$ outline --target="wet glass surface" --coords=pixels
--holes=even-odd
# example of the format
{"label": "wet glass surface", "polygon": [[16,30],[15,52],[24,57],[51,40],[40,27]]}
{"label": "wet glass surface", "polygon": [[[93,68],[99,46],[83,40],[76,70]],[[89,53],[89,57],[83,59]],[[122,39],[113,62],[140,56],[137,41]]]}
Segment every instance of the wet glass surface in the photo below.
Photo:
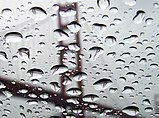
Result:
{"label": "wet glass surface", "polygon": [[159,94],[158,90],[159,78],[159,14],[159,0],[68,0],[0,0],[0,77],[0,117],[3,118],[159,118]]}

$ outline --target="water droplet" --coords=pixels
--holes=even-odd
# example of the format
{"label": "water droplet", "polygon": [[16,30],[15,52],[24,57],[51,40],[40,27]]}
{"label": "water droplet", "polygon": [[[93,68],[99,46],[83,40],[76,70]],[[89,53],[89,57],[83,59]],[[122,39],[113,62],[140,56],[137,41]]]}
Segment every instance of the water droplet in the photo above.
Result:
{"label": "water droplet", "polygon": [[60,86],[59,86],[58,82],[52,82],[50,83],[52,90],[56,92],[60,90]]}
{"label": "water droplet", "polygon": [[78,51],[80,50],[80,48],[77,43],[70,43],[68,46],[69,50]]}
{"label": "water droplet", "polygon": [[136,35],[132,35],[130,36],[123,39],[123,40],[128,43],[132,43],[136,41],[138,38],[138,36]]}
{"label": "water droplet", "polygon": [[67,76],[65,76],[64,79],[63,85],[68,85],[72,83],[72,80]]}
{"label": "water droplet", "polygon": [[127,114],[131,116],[134,116],[138,114],[139,112],[139,108],[135,106],[130,106],[123,108],[122,111]]}
{"label": "water droplet", "polygon": [[135,78],[136,74],[135,72],[129,72],[126,74],[128,78],[132,79]]}
{"label": "water droplet", "polygon": [[30,105],[34,105],[38,104],[38,101],[36,100],[29,100],[26,102]]}
{"label": "water droplet", "polygon": [[136,4],[136,0],[124,0],[125,5],[132,6],[134,6]]}
{"label": "water droplet", "polygon": [[117,13],[118,12],[118,8],[116,7],[112,7],[108,10],[112,13]]}
{"label": "water droplet", "polygon": [[62,10],[60,11],[60,15],[63,17],[72,16],[76,15],[76,10],[72,9],[74,8],[68,8],[70,9]]}
{"label": "water droplet", "polygon": [[89,94],[84,96],[83,97],[83,101],[88,102],[94,102],[98,100],[99,98],[100,97],[94,94]]}
{"label": "water droplet", "polygon": [[100,47],[93,47],[89,49],[89,52],[90,54],[89,58],[91,61],[95,61],[104,51],[104,49]]}
{"label": "water droplet", "polygon": [[22,34],[21,34],[17,32],[11,32],[7,33],[4,37],[4,38],[6,42],[7,43],[11,43],[9,42],[14,43],[22,41],[23,37]]}
{"label": "water droplet", "polygon": [[145,105],[151,105],[150,100],[149,99],[145,99],[141,102]]}
{"label": "water droplet", "polygon": [[66,100],[68,103],[79,104],[78,98],[76,97],[72,97],[70,98],[69,98]]}
{"label": "water droplet", "polygon": [[40,94],[40,97],[43,99],[48,99],[49,98],[49,94],[47,93],[44,93]]}
{"label": "water droplet", "polygon": [[29,10],[29,11],[31,15],[35,21],[39,21],[45,19],[47,16],[47,14],[45,10],[39,7],[34,7]]}
{"label": "water droplet", "polygon": [[142,22],[145,16],[145,12],[141,10],[140,10],[136,12],[136,14],[133,19],[134,23],[139,24]]}
{"label": "water droplet", "polygon": [[79,31],[80,31],[81,27],[82,26],[78,23],[74,21],[75,22],[71,22],[71,23],[67,25],[67,27],[71,32],[76,33]]}
{"label": "water droplet", "polygon": [[12,10],[8,8],[4,8],[6,9],[3,9],[1,13],[4,18],[8,18],[11,17],[12,13]]}
{"label": "water droplet", "polygon": [[68,67],[64,65],[56,65],[52,67],[51,70],[51,74],[55,75],[63,73],[67,71],[68,71]]}
{"label": "water droplet", "polygon": [[145,112],[152,112],[153,110],[153,108],[151,107],[147,107],[143,110],[145,110]]}
{"label": "water droplet", "polygon": [[125,86],[123,91],[121,92],[124,93],[133,93],[134,92],[134,88],[130,86]]}
{"label": "water droplet", "polygon": [[59,29],[55,29],[57,30],[54,30],[54,34],[56,39],[59,41],[64,41],[69,39],[69,35],[65,32]]}
{"label": "water droplet", "polygon": [[8,98],[13,96],[13,95],[10,90],[3,90],[2,93]]}
{"label": "water droplet", "polygon": [[22,58],[27,60],[27,58],[28,60],[30,56],[30,52],[29,49],[25,48],[21,48],[17,50],[19,51],[18,52],[21,57]]}
{"label": "water droplet", "polygon": [[19,92],[23,94],[27,93],[29,91],[26,89],[20,89]]}
{"label": "water droplet", "polygon": [[94,34],[100,35],[105,31],[106,31],[107,26],[104,24],[94,23],[92,26],[92,30]]}
{"label": "water droplet", "polygon": [[7,55],[5,52],[1,51],[0,52],[0,60],[7,61],[8,60]]}
{"label": "water droplet", "polygon": [[81,94],[81,92],[79,88],[71,88],[67,90],[66,93],[73,96],[77,96]]}
{"label": "water droplet", "polygon": [[41,69],[35,68],[31,69],[27,71],[28,76],[32,79],[37,79],[42,78],[42,76],[44,73]]}
{"label": "water droplet", "polygon": [[0,81],[0,89],[6,88],[6,84],[5,86],[4,82]]}
{"label": "water droplet", "polygon": [[107,36],[105,39],[105,41],[106,45],[110,46],[114,46],[116,42],[116,38],[113,36]]}
{"label": "water droplet", "polygon": [[93,85],[96,90],[104,90],[108,88],[108,87],[112,85],[112,81],[109,79],[103,78],[99,80],[94,83]]}
{"label": "water droplet", "polygon": [[110,6],[110,1],[108,0],[97,0],[97,4],[100,9],[105,10],[106,8]]}
{"label": "water droplet", "polygon": [[145,21],[146,24],[148,25],[152,24],[152,23],[154,19],[152,18],[147,18]]}
{"label": "water droplet", "polygon": [[73,79],[76,81],[81,81],[87,78],[87,74],[83,72],[79,72],[73,76]]}

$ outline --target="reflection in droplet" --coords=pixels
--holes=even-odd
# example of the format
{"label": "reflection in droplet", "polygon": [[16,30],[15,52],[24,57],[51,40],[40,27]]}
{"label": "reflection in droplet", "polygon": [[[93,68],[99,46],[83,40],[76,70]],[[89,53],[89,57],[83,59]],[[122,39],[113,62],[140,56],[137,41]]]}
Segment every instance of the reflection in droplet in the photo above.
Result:
{"label": "reflection in droplet", "polygon": [[96,60],[104,51],[104,49],[100,47],[93,47],[89,49],[90,57],[88,58],[92,61],[96,61]]}
{"label": "reflection in droplet", "polygon": [[83,97],[83,101],[88,102],[94,102],[99,99],[99,96],[98,96],[94,94],[89,94],[84,96]]}
{"label": "reflection in droplet", "polygon": [[69,39],[69,35],[65,32],[59,29],[55,29],[57,30],[54,30],[54,34],[56,39],[59,41],[64,41]]}
{"label": "reflection in droplet", "polygon": [[2,92],[7,98],[8,96],[8,98],[13,96],[13,95],[10,90],[3,90]]}
{"label": "reflection in droplet", "polygon": [[29,69],[27,72],[28,76],[32,79],[37,79],[42,78],[43,73],[44,74],[43,70],[36,68],[32,68],[34,69]]}
{"label": "reflection in droplet", "polygon": [[78,23],[74,21],[75,22],[71,22],[71,23],[67,25],[68,28],[71,32],[76,33],[81,29],[81,25]]}
{"label": "reflection in droplet", "polygon": [[142,22],[145,16],[145,12],[141,10],[140,10],[136,12],[136,14],[133,19],[134,23],[139,24]]}
{"label": "reflection in droplet", "polygon": [[23,37],[22,34],[21,34],[18,32],[11,32],[7,33],[4,37],[4,41],[5,39],[6,43],[10,43],[10,42],[14,43],[22,41]]}
{"label": "reflection in droplet", "polygon": [[56,92],[60,90],[60,86],[59,86],[58,82],[51,82],[50,85],[52,89],[52,90]]}
{"label": "reflection in droplet", "polygon": [[77,43],[70,43],[68,46],[69,50],[78,51],[80,50],[80,48]]}
{"label": "reflection in droplet", "polygon": [[139,108],[135,106],[130,106],[123,108],[122,111],[127,114],[131,116],[134,116],[138,114],[139,112]]}
{"label": "reflection in droplet", "polygon": [[108,0],[97,0],[97,4],[100,9],[105,10],[106,8],[110,6],[110,1]]}
{"label": "reflection in droplet", "polygon": [[66,93],[73,96],[77,96],[81,94],[81,92],[79,88],[71,88],[67,90]]}
{"label": "reflection in droplet", "polygon": [[99,80],[94,83],[93,85],[96,90],[104,90],[108,88],[108,87],[112,85],[112,81],[109,79],[103,78]]}
{"label": "reflection in droplet", "polygon": [[29,10],[30,12],[30,13],[35,21],[39,21],[45,19],[47,16],[47,14],[45,10],[39,7],[34,7]]}
{"label": "reflection in droplet", "polygon": [[76,81],[81,81],[87,78],[87,74],[83,72],[79,72],[73,76],[73,79]]}
{"label": "reflection in droplet", "polygon": [[51,74],[55,75],[63,73],[67,71],[68,71],[68,67],[64,65],[56,65],[52,67],[51,70]]}

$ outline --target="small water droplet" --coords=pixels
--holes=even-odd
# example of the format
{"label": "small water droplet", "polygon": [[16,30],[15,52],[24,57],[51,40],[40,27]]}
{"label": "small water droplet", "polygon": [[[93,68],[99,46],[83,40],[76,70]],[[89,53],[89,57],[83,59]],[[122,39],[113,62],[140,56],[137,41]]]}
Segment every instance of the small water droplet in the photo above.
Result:
{"label": "small water droplet", "polygon": [[124,0],[125,5],[132,6],[134,6],[136,4],[136,0]]}
{"label": "small water droplet", "polygon": [[55,31],[54,29],[54,34],[56,39],[59,41],[64,41],[69,39],[69,35],[65,32],[60,29],[56,29]]}

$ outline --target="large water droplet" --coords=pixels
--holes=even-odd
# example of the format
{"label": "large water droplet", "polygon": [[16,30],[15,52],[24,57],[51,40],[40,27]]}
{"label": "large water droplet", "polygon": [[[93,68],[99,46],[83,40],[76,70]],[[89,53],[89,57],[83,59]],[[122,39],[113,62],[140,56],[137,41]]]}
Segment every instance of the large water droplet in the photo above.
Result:
{"label": "large water droplet", "polygon": [[69,35],[65,32],[59,29],[58,29],[54,30],[54,32],[55,37],[58,41],[62,41],[67,40],[69,39]]}
{"label": "large water droplet", "polygon": [[139,112],[139,108],[135,106],[130,106],[123,108],[122,111],[127,114],[131,116],[134,116],[138,114]]}
{"label": "large water droplet", "polygon": [[136,35],[133,35],[129,36],[123,39],[124,41],[128,43],[132,43],[136,41],[138,38],[138,36]]}
{"label": "large water droplet", "polygon": [[35,21],[39,21],[45,19],[47,16],[47,14],[45,10],[39,7],[34,7],[29,10],[29,11]]}
{"label": "large water droplet", "polygon": [[75,22],[71,22],[71,23],[67,25],[68,28],[71,32],[76,33],[81,29],[81,25],[78,23],[74,21]]}
{"label": "large water droplet", "polygon": [[112,81],[109,79],[104,78],[102,79],[101,79],[95,82],[93,85],[96,90],[104,90],[108,88],[108,87],[112,85]]}
{"label": "large water droplet", "polygon": [[56,65],[52,67],[51,70],[51,74],[55,75],[63,73],[67,71],[68,71],[68,67],[64,65]]}
{"label": "large water droplet", "polygon": [[134,92],[134,88],[130,86],[125,86],[123,91],[121,92],[124,93],[133,93]]}
{"label": "large water droplet", "polygon": [[105,10],[106,8],[110,6],[110,1],[108,0],[97,0],[97,4],[100,9]]}
{"label": "large water droplet", "polygon": [[89,94],[84,96],[83,97],[83,101],[88,102],[94,102],[99,99],[99,96],[98,96],[94,94]]}
{"label": "large water droplet", "polygon": [[7,61],[8,60],[7,55],[5,52],[1,51],[0,52],[0,60]]}
{"label": "large water droplet", "polygon": [[10,43],[10,42],[14,43],[22,41],[23,37],[22,34],[21,34],[18,32],[11,32],[7,33],[4,37],[4,38],[6,42],[6,43]]}
{"label": "large water droplet", "polygon": [[133,19],[134,23],[139,24],[142,22],[145,16],[145,12],[141,10],[140,10],[136,12],[136,14]]}
{"label": "large water droplet", "polygon": [[81,94],[81,92],[79,88],[71,88],[67,90],[66,93],[73,96],[77,96]]}
{"label": "large water droplet", "polygon": [[1,92],[6,96],[7,98],[8,96],[8,98],[13,96],[13,95],[10,90],[5,90]]}
{"label": "large water droplet", "polygon": [[79,72],[73,76],[73,79],[76,81],[80,81],[87,78],[87,74],[83,72]]}
{"label": "large water droplet", "polygon": [[12,10],[8,8],[4,8],[6,9],[3,9],[1,13],[4,18],[9,18],[11,16],[12,12]]}
{"label": "large water droplet", "polygon": [[105,24],[94,23],[92,26],[92,30],[95,34],[100,35],[105,31],[106,31],[106,27],[107,28]]}
{"label": "large water droplet", "polygon": [[21,58],[25,59],[29,59],[30,55],[30,53],[29,49],[25,48],[21,48],[17,50],[19,51],[18,52],[21,57]]}
{"label": "large water droplet", "polygon": [[50,83],[52,90],[56,92],[60,90],[60,86],[59,86],[58,82],[52,82]]}
{"label": "large water droplet", "polygon": [[93,47],[89,49],[90,57],[88,58],[92,61],[95,61],[104,51],[104,49],[100,47]]}
{"label": "large water droplet", "polygon": [[41,69],[35,68],[31,69],[27,71],[28,76],[32,79],[37,79],[42,78],[42,76],[44,73]]}
{"label": "large water droplet", "polygon": [[105,41],[106,45],[111,46],[115,45],[116,41],[116,38],[113,36],[107,36],[105,39]]}
{"label": "large water droplet", "polygon": [[76,44],[78,43],[70,43],[68,46],[69,50],[78,51],[80,50],[80,47]]}

